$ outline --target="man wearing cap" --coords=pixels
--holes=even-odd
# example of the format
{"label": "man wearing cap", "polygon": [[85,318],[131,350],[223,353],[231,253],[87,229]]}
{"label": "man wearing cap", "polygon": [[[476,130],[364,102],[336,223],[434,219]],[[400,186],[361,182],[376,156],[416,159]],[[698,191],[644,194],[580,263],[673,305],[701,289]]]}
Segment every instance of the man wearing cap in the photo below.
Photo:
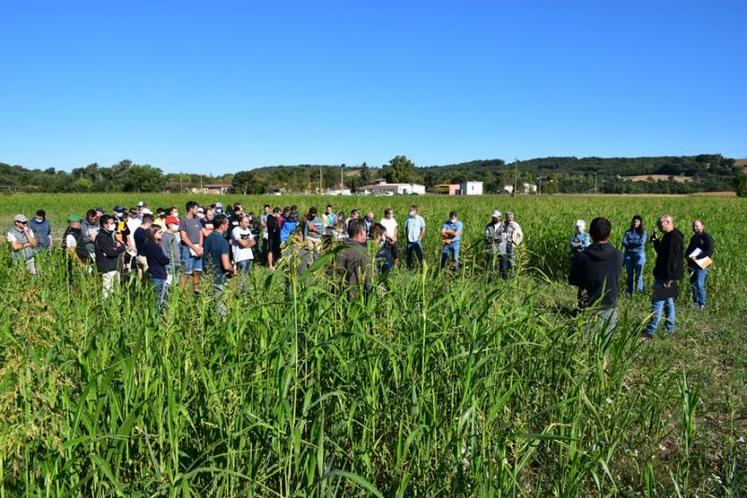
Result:
{"label": "man wearing cap", "polygon": [[94,245],[96,237],[100,229],[99,221],[100,217],[97,210],[89,209],[86,214],[85,219],[80,224],[80,228],[85,246],[92,260],[95,258],[95,245]]}
{"label": "man wearing cap", "polygon": [[14,218],[14,225],[7,234],[7,239],[11,246],[13,262],[24,262],[27,269],[31,274],[36,274],[36,270],[34,258],[34,252],[37,242],[32,232],[28,226],[28,219],[22,214],[17,214]]}
{"label": "man wearing cap", "polygon": [[160,244],[163,251],[170,261],[166,266],[167,276],[167,285],[178,285],[180,280],[181,258],[181,242],[179,234],[179,230],[180,220],[174,216],[167,216],[165,220],[165,227]]}
{"label": "man wearing cap", "polygon": [[506,218],[500,226],[500,233],[499,254],[500,260],[499,264],[502,278],[507,279],[515,273],[515,249],[523,242],[523,233],[520,226],[514,219],[514,214],[510,211],[506,213]]}
{"label": "man wearing cap", "polygon": [[[81,216],[72,214],[68,218],[68,226],[62,238],[62,245],[66,253],[69,257],[69,262],[74,263],[79,267],[85,267],[90,258],[85,239],[82,233],[81,222],[83,221]],[[71,263],[68,269],[72,271],[73,266]]]}
{"label": "man wearing cap", "polygon": [[502,215],[499,210],[494,210],[491,215],[491,221],[485,226],[484,233],[486,245],[487,267],[491,270],[495,270],[498,266],[499,259],[500,229]]}

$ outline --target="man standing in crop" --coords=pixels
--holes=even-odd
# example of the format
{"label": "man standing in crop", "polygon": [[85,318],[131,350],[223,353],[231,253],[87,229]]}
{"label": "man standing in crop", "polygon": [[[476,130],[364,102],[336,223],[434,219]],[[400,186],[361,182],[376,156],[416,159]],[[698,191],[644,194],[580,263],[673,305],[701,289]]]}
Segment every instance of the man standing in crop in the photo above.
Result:
{"label": "man standing in crop", "polygon": [[491,221],[485,226],[484,233],[486,245],[487,264],[489,270],[493,271],[497,268],[499,259],[499,248],[501,237],[500,233],[501,219],[502,216],[500,210],[494,210],[491,215]]}
{"label": "man standing in crop", "polygon": [[89,209],[86,214],[85,218],[81,223],[81,233],[85,243],[85,247],[89,253],[91,259],[95,259],[95,240],[97,235],[100,230],[100,226],[99,221],[100,217],[95,209]]}
{"label": "man standing in crop", "polygon": [[125,243],[116,238],[117,224],[113,218],[107,215],[103,215],[100,219],[101,229],[96,237],[95,244],[95,259],[97,268],[102,277],[102,294],[104,299],[107,299],[114,287],[119,281],[119,273],[121,261],[120,256],[125,252],[126,248]]}
{"label": "man standing in crop", "polygon": [[200,282],[203,269],[203,250],[204,238],[202,228],[202,223],[197,214],[199,207],[198,203],[190,200],[186,205],[186,217],[180,221],[179,233],[180,235],[182,246],[181,262],[185,278],[181,282],[182,287],[186,288],[190,275],[193,283],[193,290],[195,294],[199,294],[200,290]]}
{"label": "man standing in crop", "polygon": [[32,231],[28,226],[28,219],[22,214],[17,214],[14,218],[14,226],[7,234],[7,239],[11,246],[12,252],[12,257],[14,262],[23,262],[30,274],[37,274],[34,257],[34,252],[37,242]]}
{"label": "man standing in crop", "polygon": [[441,269],[443,270],[446,266],[450,257],[453,259],[453,267],[455,272],[458,272],[459,266],[459,259],[461,235],[463,230],[463,224],[458,218],[456,211],[451,211],[447,220],[443,224],[441,228],[441,237],[443,244],[441,259]]}
{"label": "man standing in crop", "polygon": [[413,254],[417,257],[419,264],[422,265],[423,259],[423,250],[422,243],[426,227],[424,219],[419,215],[417,205],[413,204],[410,208],[409,214],[405,221],[405,231],[407,239],[406,252],[406,262],[409,270],[413,268]]}
{"label": "man standing in crop", "polygon": [[81,227],[82,217],[78,215],[70,215],[68,218],[68,226],[62,238],[62,246],[68,258],[69,264],[68,270],[72,274],[72,269],[76,267],[85,268],[90,259],[90,256],[86,246],[85,240],[82,234]]}
{"label": "man standing in crop", "polygon": [[500,235],[499,252],[501,277],[505,280],[512,276],[515,272],[515,250],[523,242],[523,232],[520,226],[514,219],[514,214],[510,211],[506,213],[506,218],[500,226],[499,231]]}
{"label": "man standing in crop", "polygon": [[36,216],[30,220],[28,226],[33,233],[37,243],[35,247],[35,252],[38,253],[42,251],[49,251],[52,246],[52,229],[50,224],[46,217],[46,212],[40,209],[36,212]]}
{"label": "man standing in crop", "polygon": [[688,260],[688,267],[691,272],[690,282],[692,291],[693,300],[696,305],[701,311],[705,309],[707,295],[706,288],[706,278],[708,270],[714,250],[714,242],[712,236],[705,231],[703,223],[700,219],[696,219],[692,224],[693,235],[690,240],[688,247],[685,253]]}
{"label": "man standing in crop", "polygon": [[228,311],[223,296],[224,290],[229,277],[233,276],[236,272],[231,262],[230,257],[231,248],[225,235],[229,228],[229,220],[224,214],[218,214],[213,218],[214,231],[208,235],[204,242],[204,247],[205,263],[209,272],[213,274],[214,292],[214,299],[218,313],[224,320]]}
{"label": "man standing in crop", "polygon": [[361,288],[366,296],[370,293],[372,286],[372,267],[367,245],[367,234],[365,222],[361,220],[352,220],[348,227],[348,238],[343,243],[343,248],[336,254],[335,263],[336,274],[342,281],[342,289],[347,290],[348,300],[354,300],[357,296]]}
{"label": "man standing in crop", "polygon": [[597,316],[603,332],[607,335],[611,334],[615,328],[617,319],[616,306],[618,295],[618,289],[619,277],[624,255],[609,242],[612,230],[611,224],[605,217],[592,220],[589,233],[593,242],[583,251],[575,251],[572,256],[569,283],[579,288],[579,306],[582,310],[594,306],[599,305]]}
{"label": "man standing in crop", "polygon": [[684,236],[679,230],[675,228],[672,216],[664,214],[660,218],[658,223],[663,235],[659,236],[655,231],[651,238],[656,254],[656,260],[653,272],[655,280],[652,296],[652,317],[642,336],[649,339],[653,337],[661,320],[662,313],[666,311],[666,330],[673,334],[675,330],[675,307],[674,298],[677,292],[678,281],[682,279],[684,272]]}

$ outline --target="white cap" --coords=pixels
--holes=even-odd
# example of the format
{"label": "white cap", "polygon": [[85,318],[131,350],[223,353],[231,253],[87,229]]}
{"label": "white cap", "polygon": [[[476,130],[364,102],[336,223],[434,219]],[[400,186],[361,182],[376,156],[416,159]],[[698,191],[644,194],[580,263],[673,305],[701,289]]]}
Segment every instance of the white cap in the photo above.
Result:
{"label": "white cap", "polygon": [[139,201],[137,205],[139,207],[144,207],[145,205],[144,201]]}
{"label": "white cap", "polygon": [[145,214],[153,215],[151,214],[153,214],[151,210],[149,208],[145,207],[142,209],[142,213]]}
{"label": "white cap", "polygon": [[581,219],[577,219],[575,225],[577,227],[585,227],[586,225],[586,224],[585,220]]}
{"label": "white cap", "polygon": [[501,212],[498,210],[494,210],[491,216],[494,218],[499,218],[501,216]]}
{"label": "white cap", "polygon": [[215,205],[216,208],[222,208],[222,203],[220,202],[216,202]]}

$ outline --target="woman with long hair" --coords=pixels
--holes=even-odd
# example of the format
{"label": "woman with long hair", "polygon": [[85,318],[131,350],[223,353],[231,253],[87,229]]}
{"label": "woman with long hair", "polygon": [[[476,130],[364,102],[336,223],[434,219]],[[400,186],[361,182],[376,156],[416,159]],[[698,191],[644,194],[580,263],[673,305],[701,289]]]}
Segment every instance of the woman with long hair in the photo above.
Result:
{"label": "woman with long hair", "polygon": [[636,292],[643,293],[643,269],[646,263],[645,244],[647,238],[647,234],[644,228],[642,216],[638,215],[634,215],[631,221],[630,227],[625,233],[623,237],[622,244],[624,248],[624,261],[627,273],[627,294],[632,295],[634,291],[634,286]]}

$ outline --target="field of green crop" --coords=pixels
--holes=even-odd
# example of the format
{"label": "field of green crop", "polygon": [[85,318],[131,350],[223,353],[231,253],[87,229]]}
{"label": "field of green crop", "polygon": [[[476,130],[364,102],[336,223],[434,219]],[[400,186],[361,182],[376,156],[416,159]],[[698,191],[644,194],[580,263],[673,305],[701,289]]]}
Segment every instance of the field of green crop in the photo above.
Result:
{"label": "field of green crop", "polygon": [[[426,247],[429,266],[424,272],[395,271],[368,299],[351,302],[334,294],[322,267],[291,279],[289,299],[284,299],[285,273],[258,268],[246,293],[232,287],[227,320],[221,321],[208,294],[174,293],[167,313],[160,320],[153,316],[153,295],[135,280],[104,304],[96,277],[78,274],[70,280],[60,255],[39,263],[42,273],[34,278],[12,264],[7,243],[0,255],[0,498],[19,496],[619,496],[747,496],[747,356],[744,345],[747,318],[747,202],[740,199],[684,197],[461,197],[334,198],[226,196],[221,202],[241,201],[257,213],[263,203],[321,207],[329,201],[338,209],[373,209],[378,216],[389,205],[402,223],[410,202],[416,200],[427,223]],[[638,337],[649,310],[648,296],[620,297],[618,330],[608,343],[582,334],[588,316],[572,316],[576,290],[566,284],[569,239],[574,219],[605,215],[613,222],[616,245],[633,214],[641,213],[649,226],[666,211],[689,239],[689,221],[700,216],[717,243],[716,264],[709,276],[710,305],[705,313],[690,305],[686,291],[678,299],[678,330],[673,337],[660,330],[654,341],[641,342]],[[505,283],[481,267],[482,230],[492,209],[513,210],[526,235],[518,277]],[[140,195],[16,195],[0,197],[0,224],[7,230],[16,211],[30,216],[40,207],[60,230],[67,215],[93,206],[134,205]],[[438,257],[437,228],[451,209],[457,209],[465,225],[462,272],[456,276],[434,272]],[[178,205],[183,213],[186,195],[142,195],[150,207]],[[645,282],[650,285],[653,254],[650,248]],[[194,196],[203,203],[216,198]]]}

